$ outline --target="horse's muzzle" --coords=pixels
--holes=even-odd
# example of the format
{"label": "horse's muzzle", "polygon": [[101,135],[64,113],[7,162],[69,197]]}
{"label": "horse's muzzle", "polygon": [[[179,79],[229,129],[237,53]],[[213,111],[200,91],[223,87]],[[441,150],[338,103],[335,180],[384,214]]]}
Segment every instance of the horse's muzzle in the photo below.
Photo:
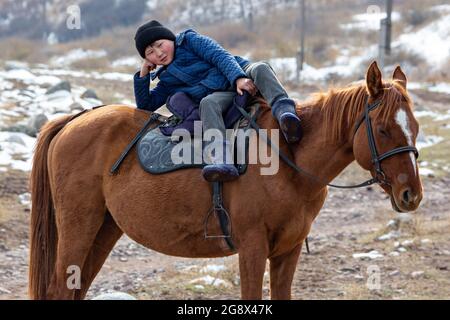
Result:
{"label": "horse's muzzle", "polygon": [[417,194],[412,191],[408,186],[400,191],[399,196],[395,197],[394,195],[391,195],[391,203],[394,210],[398,212],[408,212],[416,210],[419,206],[422,199],[422,193]]}

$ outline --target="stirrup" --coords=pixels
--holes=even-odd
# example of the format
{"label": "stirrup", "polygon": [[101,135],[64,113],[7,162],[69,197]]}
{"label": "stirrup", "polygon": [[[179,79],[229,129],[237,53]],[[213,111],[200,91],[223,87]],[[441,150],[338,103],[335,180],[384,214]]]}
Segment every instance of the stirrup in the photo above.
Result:
{"label": "stirrup", "polygon": [[[213,205],[208,212],[205,219],[204,224],[204,235],[205,239],[214,238],[223,238],[226,242],[231,251],[237,251],[232,240],[232,232],[231,221],[228,211],[223,207],[222,196],[222,188],[223,186],[221,182],[212,182],[213,192]],[[221,235],[210,235],[208,232],[208,224],[210,217],[213,213],[217,216],[220,226],[222,233]]]}

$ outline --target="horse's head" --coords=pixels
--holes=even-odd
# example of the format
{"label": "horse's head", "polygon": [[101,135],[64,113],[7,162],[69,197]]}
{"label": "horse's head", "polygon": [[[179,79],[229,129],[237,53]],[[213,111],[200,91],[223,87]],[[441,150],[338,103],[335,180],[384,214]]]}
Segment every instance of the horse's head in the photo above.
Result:
{"label": "horse's head", "polygon": [[[382,188],[390,195],[393,208],[400,213],[417,209],[422,199],[422,186],[415,154],[415,144],[419,129],[419,125],[412,111],[412,102],[407,93],[407,79],[400,67],[396,68],[393,74],[393,81],[389,83],[383,83],[382,76],[377,64],[373,61],[366,74],[366,84],[369,97],[367,106],[375,106],[377,102],[381,102],[378,106],[368,112],[371,124],[364,119],[355,133],[353,141],[353,150],[356,161],[365,169],[370,171],[372,176],[380,179]],[[377,162],[374,158],[374,149],[381,158],[377,169]],[[375,143],[375,148],[370,147],[371,140],[370,131]],[[371,126],[371,130],[366,129]]]}

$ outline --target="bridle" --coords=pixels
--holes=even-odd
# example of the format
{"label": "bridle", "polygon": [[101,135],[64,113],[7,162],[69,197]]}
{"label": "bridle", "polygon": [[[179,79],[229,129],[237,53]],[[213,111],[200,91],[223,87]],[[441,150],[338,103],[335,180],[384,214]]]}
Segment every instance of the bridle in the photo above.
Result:
{"label": "bridle", "polygon": [[373,183],[385,184],[390,186],[390,183],[387,181],[386,176],[381,166],[381,161],[398,154],[406,152],[413,152],[417,160],[419,154],[418,150],[413,146],[406,146],[395,148],[380,155],[379,155],[376,147],[375,140],[372,128],[371,118],[370,117],[369,112],[380,106],[382,101],[381,99],[369,105],[368,101],[368,97],[366,97],[365,108],[364,114],[355,127],[353,139],[362,123],[364,122],[366,125],[366,131],[368,139],[368,143],[371,153],[372,163],[375,169],[376,173]]}
{"label": "bridle", "polygon": [[364,114],[362,116],[355,127],[353,139],[357,132],[363,122],[366,124],[366,129],[371,156],[371,161],[375,169],[376,173],[375,177],[357,185],[338,185],[327,183],[299,167],[275,145],[272,142],[265,134],[253,118],[247,113],[243,107],[236,103],[234,105],[250,122],[252,126],[273,150],[278,153],[280,158],[288,165],[296,171],[318,182],[331,187],[344,189],[357,188],[368,186],[377,183],[381,185],[390,185],[381,166],[381,162],[386,159],[395,155],[406,152],[413,152],[417,160],[419,154],[418,150],[413,146],[406,146],[395,148],[389,151],[379,155],[376,147],[371,120],[369,113],[376,108],[381,105],[382,100],[381,99],[371,104],[368,103],[368,97],[366,97]]}

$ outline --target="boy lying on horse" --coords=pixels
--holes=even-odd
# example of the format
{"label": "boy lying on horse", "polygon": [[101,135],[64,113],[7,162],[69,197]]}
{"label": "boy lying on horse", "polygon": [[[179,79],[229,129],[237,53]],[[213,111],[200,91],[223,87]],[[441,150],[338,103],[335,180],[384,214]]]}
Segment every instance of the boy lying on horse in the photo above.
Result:
{"label": "boy lying on horse", "polygon": [[[226,161],[231,153],[230,143],[226,138],[226,131],[222,115],[232,102],[236,92],[241,95],[246,91],[253,95],[259,91],[263,98],[270,104],[273,116],[278,120],[282,132],[288,143],[298,143],[302,136],[302,131],[300,121],[295,111],[295,104],[280,83],[270,65],[264,62],[257,62],[253,63],[239,56],[233,56],[211,38],[200,34],[190,28],[176,35],[157,21],[153,20],[139,27],[135,36],[136,49],[144,60],[140,71],[134,75],[134,90],[137,108],[153,111],[165,104],[168,97],[177,92],[184,92],[191,98],[193,102],[199,104],[200,117],[202,122],[203,130],[214,129],[219,130],[222,134],[223,154],[216,154],[211,157],[210,164],[204,167],[202,173],[204,178],[209,181],[230,181],[240,176],[234,164]],[[159,81],[154,89],[149,90],[150,82],[158,77]],[[155,72],[150,74],[157,66],[162,66]]]}

